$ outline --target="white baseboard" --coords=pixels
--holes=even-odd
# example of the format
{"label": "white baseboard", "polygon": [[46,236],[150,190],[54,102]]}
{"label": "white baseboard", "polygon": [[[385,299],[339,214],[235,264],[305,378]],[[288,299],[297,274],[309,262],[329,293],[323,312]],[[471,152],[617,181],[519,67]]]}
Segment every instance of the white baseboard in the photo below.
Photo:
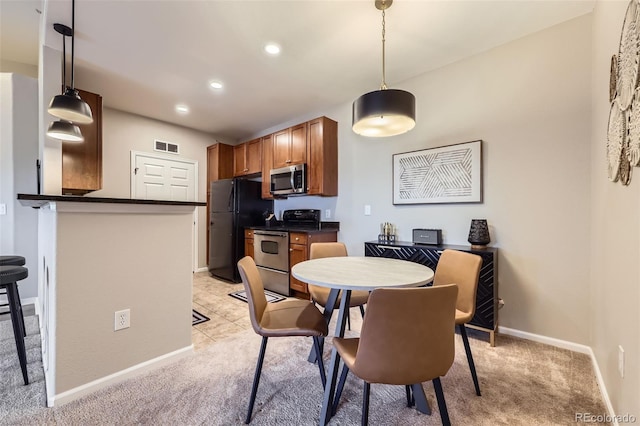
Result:
{"label": "white baseboard", "polygon": [[591,348],[589,346],[567,341],[545,336],[500,326],[498,328],[498,333],[521,338],[569,350],[589,355],[592,354]]}
{"label": "white baseboard", "polygon": [[584,345],[554,338],[505,327],[498,326],[498,333],[521,338],[569,350],[580,353],[586,354],[590,357],[596,377],[596,380],[599,388],[609,416],[613,422],[614,426],[618,426],[618,422],[610,399],[596,358],[594,353],[591,347]]}
{"label": "white baseboard", "polygon": [[208,271],[208,267],[204,266],[206,267],[201,267],[196,269],[195,272],[204,272]]}
{"label": "white baseboard", "polygon": [[189,346],[141,363],[115,373],[85,384],[53,396],[47,400],[47,406],[50,407],[62,405],[103,388],[136,376],[145,372],[165,365],[193,353],[193,345]]}

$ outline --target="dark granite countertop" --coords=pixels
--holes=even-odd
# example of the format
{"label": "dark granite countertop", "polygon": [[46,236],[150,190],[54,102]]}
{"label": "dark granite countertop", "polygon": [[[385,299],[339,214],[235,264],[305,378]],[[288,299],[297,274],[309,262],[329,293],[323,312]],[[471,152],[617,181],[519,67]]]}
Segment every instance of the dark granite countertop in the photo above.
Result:
{"label": "dark granite countertop", "polygon": [[334,232],[339,231],[339,222],[320,222],[320,229],[316,228],[310,228],[291,226],[286,226],[281,224],[273,226],[250,226],[246,229],[261,230],[270,231],[293,232],[315,233]]}
{"label": "dark granite countertop", "polygon": [[51,202],[69,202],[92,203],[133,204],[162,205],[185,206],[206,206],[206,202],[188,202],[161,200],[132,199],[118,198],[91,197],[68,195],[47,195],[25,194],[17,194],[17,198],[22,205],[28,207],[39,208]]}

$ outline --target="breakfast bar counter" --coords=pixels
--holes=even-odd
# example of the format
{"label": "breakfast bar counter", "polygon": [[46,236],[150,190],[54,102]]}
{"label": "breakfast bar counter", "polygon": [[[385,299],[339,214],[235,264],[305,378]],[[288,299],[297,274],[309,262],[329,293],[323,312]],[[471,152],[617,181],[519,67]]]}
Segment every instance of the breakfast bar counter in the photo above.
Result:
{"label": "breakfast bar counter", "polygon": [[[18,194],[18,200],[24,206],[38,208],[39,239],[38,244],[39,300],[37,310],[40,317],[43,360],[47,387],[47,405],[52,406],[67,402],[108,385],[125,379],[140,371],[192,352],[191,331],[194,218],[195,208],[206,203]],[[127,322],[120,316],[122,311],[127,311]]]}

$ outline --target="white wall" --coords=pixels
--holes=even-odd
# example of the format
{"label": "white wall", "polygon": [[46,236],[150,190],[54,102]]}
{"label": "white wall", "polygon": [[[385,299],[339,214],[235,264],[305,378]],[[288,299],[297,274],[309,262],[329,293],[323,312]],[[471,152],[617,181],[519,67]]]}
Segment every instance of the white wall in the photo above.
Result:
{"label": "white wall", "polygon": [[0,59],[0,72],[5,73],[14,73],[35,78],[38,78],[38,65],[25,64],[4,59]]}
{"label": "white wall", "polygon": [[[357,136],[351,130],[351,105],[347,104],[323,114],[339,122],[339,195],[335,204],[335,218],[341,225],[340,239],[347,243],[350,254],[363,254],[363,241],[376,239],[381,222],[389,221],[397,226],[400,240],[410,241],[412,228],[442,228],[444,244],[466,244],[471,218],[486,218],[490,225],[492,245],[499,248],[499,294],[507,303],[500,313],[499,325],[583,344],[589,344],[589,282],[590,212],[589,180],[590,162],[591,17],[584,16],[426,74],[394,87],[411,91],[417,98],[417,125],[411,132],[395,137],[376,139]],[[412,205],[392,206],[392,154],[483,139],[484,202],[480,204]],[[294,198],[276,203],[276,211],[303,204],[305,199]],[[308,204],[315,208],[331,208],[334,199],[315,199]],[[371,204],[372,216],[364,216],[363,207]]]}
{"label": "white wall", "polygon": [[20,282],[20,293],[22,300],[38,296],[37,239],[37,214],[35,210],[20,205],[16,197],[17,193],[37,193],[36,162],[38,155],[38,109],[37,80],[18,74],[0,73],[0,108],[2,112],[0,116],[0,202],[6,206],[6,215],[0,215],[0,255],[19,255],[25,257],[26,266],[29,270],[29,276]]}
{"label": "white wall", "polygon": [[[103,189],[87,194],[93,197],[105,197],[130,198],[130,151],[139,151],[153,153],[155,139],[179,144],[180,154],[175,157],[198,161],[198,186],[197,201],[206,201],[207,146],[216,143],[216,138],[209,134],[109,108],[103,108]],[[198,207],[198,257],[197,264],[199,268],[207,266],[206,251],[206,207]]]}
{"label": "white wall", "polygon": [[[606,147],[609,110],[609,80],[611,55],[618,53],[620,36],[628,1],[599,1],[593,13],[592,97],[593,112],[591,146],[591,230],[592,248],[590,262],[592,269],[592,293],[590,311],[591,340],[594,352],[615,412],[619,415],[633,414],[640,419],[640,308],[640,202],[640,175],[635,167],[629,187],[607,181]],[[624,348],[626,361],[625,375],[622,379],[618,372],[618,344]]]}

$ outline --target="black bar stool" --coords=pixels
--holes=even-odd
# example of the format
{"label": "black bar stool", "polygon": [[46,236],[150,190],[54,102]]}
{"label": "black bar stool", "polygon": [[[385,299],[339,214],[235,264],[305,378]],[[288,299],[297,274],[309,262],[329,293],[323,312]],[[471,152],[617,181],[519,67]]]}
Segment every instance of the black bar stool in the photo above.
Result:
{"label": "black bar stool", "polygon": [[[6,265],[19,266],[24,266],[26,262],[24,257],[15,255],[4,255],[0,257],[0,266]],[[22,309],[20,309],[21,314],[20,318],[24,332],[24,337],[26,337],[26,329],[24,323],[24,317],[22,313]],[[6,312],[0,312],[0,315],[10,314],[10,310]],[[9,306],[9,303],[2,303],[0,306],[1,307]],[[6,294],[6,289],[0,293],[0,295]],[[18,302],[21,303],[19,297],[18,298]]]}
{"label": "black bar stool", "polygon": [[28,269],[21,266],[5,265],[0,265],[0,287],[6,290],[17,351],[25,385],[29,384],[27,369],[27,363],[26,350],[24,340],[25,332],[24,327],[24,323],[22,319],[22,311],[17,288],[17,282],[28,276]]}

